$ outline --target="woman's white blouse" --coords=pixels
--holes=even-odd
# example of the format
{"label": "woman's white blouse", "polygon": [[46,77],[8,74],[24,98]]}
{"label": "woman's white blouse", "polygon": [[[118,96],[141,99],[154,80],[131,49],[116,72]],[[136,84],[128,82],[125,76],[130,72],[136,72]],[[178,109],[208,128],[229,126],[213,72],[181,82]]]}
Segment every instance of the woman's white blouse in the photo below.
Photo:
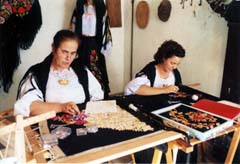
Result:
{"label": "woman's white blouse", "polygon": [[[68,85],[62,85],[58,83],[58,81],[60,77],[56,75],[56,72],[50,69],[49,76],[46,88],[46,97],[45,95],[46,102],[56,102],[63,103],[71,101],[76,103],[77,104],[83,103],[85,100],[85,94],[82,85],[78,82],[78,78],[72,68],[68,69],[70,70],[64,70],[67,71],[67,78],[69,82]],[[43,99],[43,95],[41,91],[36,84],[35,79],[31,77],[33,76],[30,74],[27,79],[25,83],[22,86],[20,94],[20,99],[16,101],[16,102],[14,106],[14,114],[21,114],[25,116],[29,116],[30,114],[30,106],[33,101],[44,101]],[[90,100],[98,100],[103,99],[104,95],[103,90],[102,92],[101,86],[97,80],[87,68],[88,80]],[[30,88],[32,90],[26,93]]]}
{"label": "woman's white blouse", "polygon": [[[84,102],[85,98],[84,90],[83,89],[82,85],[78,82],[78,78],[75,73],[72,69],[68,70],[69,69],[65,69],[60,72],[58,71],[50,70],[46,90],[46,102],[56,102],[63,103],[71,101],[78,103]],[[68,80],[68,84],[66,85],[62,85],[57,82],[62,79],[66,79]]]}
{"label": "woman's white blouse", "polygon": [[[143,76],[137,77],[129,82],[126,86],[124,90],[124,94],[126,95],[130,95],[135,94],[139,87],[143,85],[150,86],[151,86],[150,80],[148,79],[146,75],[141,75]],[[156,75],[154,81],[153,87],[161,88],[165,85],[174,85],[175,83],[175,77],[172,71],[168,76],[169,77],[165,79],[160,76],[156,70]]]}
{"label": "woman's white blouse", "polygon": [[89,36],[95,36],[96,34],[96,14],[95,9],[93,5],[84,5],[84,12],[82,16],[82,35]]}

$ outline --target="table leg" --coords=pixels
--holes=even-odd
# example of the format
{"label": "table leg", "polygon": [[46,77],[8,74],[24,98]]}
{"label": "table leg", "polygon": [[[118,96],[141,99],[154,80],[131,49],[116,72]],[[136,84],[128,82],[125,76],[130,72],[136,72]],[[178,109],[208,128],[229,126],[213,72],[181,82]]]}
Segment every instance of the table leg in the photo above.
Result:
{"label": "table leg", "polygon": [[233,163],[232,162],[234,157],[239,143],[240,137],[240,129],[236,129],[235,131],[232,139],[231,142],[228,152],[225,162],[225,164]]}
{"label": "table leg", "polygon": [[162,156],[162,151],[158,150],[159,149],[154,149],[154,154],[152,162],[154,164],[159,164],[161,160]]}
{"label": "table leg", "polygon": [[173,158],[173,147],[172,143],[168,143],[168,149],[166,153],[166,162],[172,164],[174,163]]}
{"label": "table leg", "polygon": [[174,148],[172,149],[173,157],[173,163],[176,163],[177,159],[178,148]]}
{"label": "table leg", "polygon": [[132,164],[136,164],[135,158],[134,154],[131,154]]}

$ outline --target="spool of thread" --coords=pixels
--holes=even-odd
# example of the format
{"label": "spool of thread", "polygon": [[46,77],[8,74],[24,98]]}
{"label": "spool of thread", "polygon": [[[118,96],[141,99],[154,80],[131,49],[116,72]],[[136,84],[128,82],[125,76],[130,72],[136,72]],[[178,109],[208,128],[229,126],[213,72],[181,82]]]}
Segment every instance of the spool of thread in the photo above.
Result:
{"label": "spool of thread", "polygon": [[195,94],[193,94],[191,98],[193,99],[191,100],[197,101],[199,98],[199,96]]}
{"label": "spool of thread", "polygon": [[128,107],[136,112],[140,111],[138,109],[135,105],[131,104],[130,103]]}

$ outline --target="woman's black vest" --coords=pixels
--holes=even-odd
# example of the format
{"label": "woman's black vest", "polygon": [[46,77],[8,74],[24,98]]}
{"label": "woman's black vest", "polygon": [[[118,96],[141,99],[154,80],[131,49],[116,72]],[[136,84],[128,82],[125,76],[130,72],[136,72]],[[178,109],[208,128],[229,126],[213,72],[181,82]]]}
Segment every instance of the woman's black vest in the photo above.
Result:
{"label": "woman's black vest", "polygon": [[[29,68],[29,69],[25,74],[20,83],[18,89],[18,93],[17,97],[19,96],[20,90],[23,83],[27,77],[30,73],[33,75],[38,87],[42,91],[44,100],[45,102],[46,88],[46,87],[50,70],[51,62],[52,64],[53,55],[51,54],[45,58],[43,62],[37,64]],[[86,70],[85,70],[83,65],[81,65],[77,58],[72,62],[71,66],[73,70],[74,70],[78,77],[79,82],[83,87],[85,94],[85,102],[89,101],[90,99],[89,91],[88,86],[88,75]]]}
{"label": "woman's black vest", "polygon": [[[147,77],[150,81],[151,87],[153,87],[154,82],[156,74],[155,65],[157,65],[157,62],[153,61],[151,62],[144,67],[141,71],[137,73],[135,77],[139,77],[143,75],[146,75]],[[173,70],[173,71],[175,78],[175,85],[179,85],[183,83],[182,82],[180,72],[176,69]]]}

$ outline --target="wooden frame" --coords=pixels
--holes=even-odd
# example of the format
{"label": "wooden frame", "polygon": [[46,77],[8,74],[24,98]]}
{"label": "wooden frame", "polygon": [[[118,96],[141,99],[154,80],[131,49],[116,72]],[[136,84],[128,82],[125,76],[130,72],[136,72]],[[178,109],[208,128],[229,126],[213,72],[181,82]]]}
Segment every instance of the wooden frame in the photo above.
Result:
{"label": "wooden frame", "polygon": [[[175,141],[172,142],[173,146],[172,145],[173,161],[176,161],[176,158],[178,149],[180,149],[187,153],[189,153],[193,151],[193,148],[196,144],[197,146],[200,144],[212,139],[231,133],[233,133],[233,135],[228,151],[226,158],[224,163],[229,164],[227,163],[232,163],[240,140],[240,122],[239,120],[236,124],[229,128],[228,128],[222,132],[219,133],[215,135],[215,136],[204,141],[199,140],[195,138],[190,140],[189,144],[182,139],[179,139]],[[225,104],[229,105],[233,105],[239,107],[240,107],[240,105],[232,103],[232,102],[225,101],[221,101],[219,102]]]}
{"label": "wooden frame", "polygon": [[[7,125],[0,128],[0,136],[6,135],[6,134],[10,133],[15,132],[15,138],[14,155],[16,158],[18,163],[23,163],[27,162],[25,145],[25,140],[27,140],[26,142],[29,142],[25,136],[24,128],[36,123],[40,122],[40,121],[54,117],[57,114],[54,112],[49,112],[40,115],[31,117],[25,119],[24,120],[22,115],[17,115],[15,121],[16,119],[16,122],[10,123]],[[11,113],[12,115],[12,112],[8,112]]]}

